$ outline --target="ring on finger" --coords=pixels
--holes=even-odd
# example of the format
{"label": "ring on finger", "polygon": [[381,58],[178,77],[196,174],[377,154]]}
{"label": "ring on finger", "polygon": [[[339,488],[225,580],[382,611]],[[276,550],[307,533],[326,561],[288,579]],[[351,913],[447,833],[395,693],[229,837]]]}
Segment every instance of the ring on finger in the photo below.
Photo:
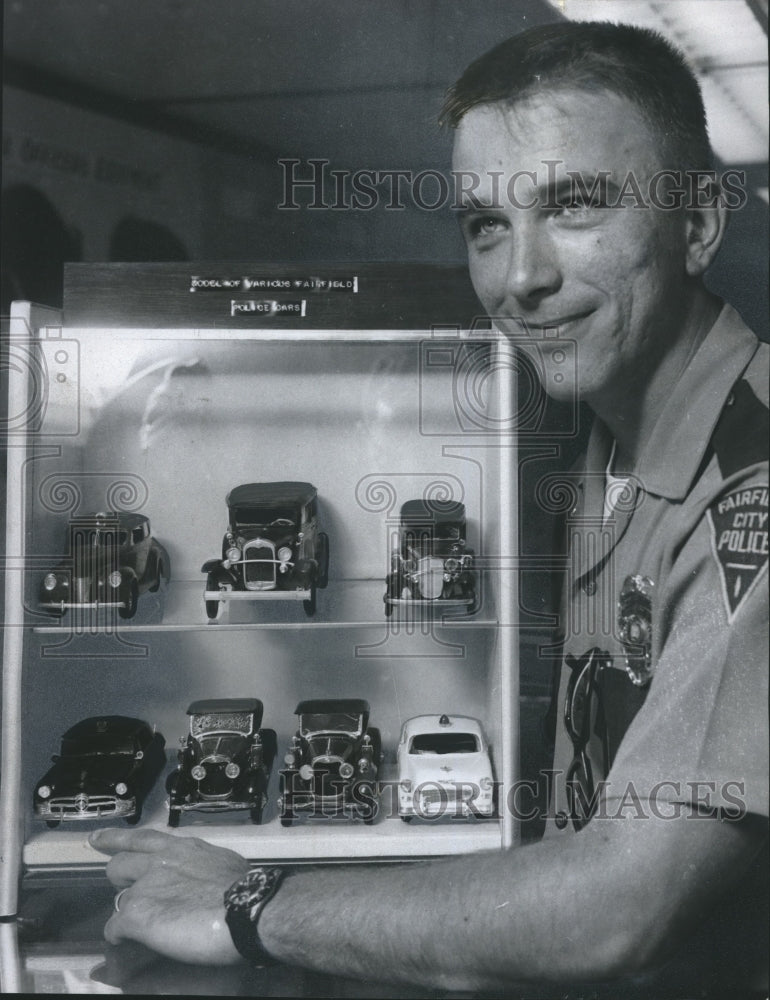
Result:
{"label": "ring on finger", "polygon": [[121,898],[126,891],[128,887],[125,887],[118,892],[114,898],[113,904],[115,912],[118,913],[120,912],[120,902]]}

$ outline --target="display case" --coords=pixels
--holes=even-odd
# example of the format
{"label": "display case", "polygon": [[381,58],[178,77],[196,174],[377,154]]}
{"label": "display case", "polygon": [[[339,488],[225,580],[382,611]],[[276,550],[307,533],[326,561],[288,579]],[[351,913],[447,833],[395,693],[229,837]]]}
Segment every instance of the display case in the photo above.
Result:
{"label": "display case", "polygon": [[[3,702],[2,916],[14,916],[19,876],[103,866],[105,859],[87,844],[89,830],[110,819],[85,815],[51,829],[34,814],[32,793],[65,731],[82,718],[104,715],[138,716],[166,738],[167,776],[187,735],[189,703],[206,699],[260,699],[263,725],[276,732],[278,751],[259,825],[247,810],[190,810],[173,835],[199,836],[258,860],[405,859],[499,849],[516,842],[515,820],[504,800],[516,777],[517,715],[515,423],[514,374],[509,345],[473,316],[474,303],[459,271],[336,268],[227,265],[88,270],[78,288],[100,292],[65,298],[65,316],[24,303],[14,304],[9,343],[8,455]],[[206,561],[227,557],[228,495],[236,486],[269,483],[313,486],[316,526],[328,540],[328,578],[314,592],[312,613],[300,588],[244,590],[244,599],[227,599],[214,618],[208,614]],[[297,703],[316,699],[362,699],[379,734],[378,809],[373,822],[334,816],[281,824],[278,774],[295,730]],[[474,716],[487,734],[498,794],[492,818],[399,821],[396,753],[403,722],[428,714]],[[433,506],[462,503],[474,581],[473,603],[407,599],[386,610],[387,583],[404,503],[417,500]],[[52,609],[42,598],[55,566],[68,566],[76,590],[72,536],[93,515],[142,523],[167,560],[134,594],[130,616],[108,581],[95,592]],[[145,798],[140,824],[168,830],[168,796],[161,778]],[[255,299],[255,282],[285,280],[287,286]],[[221,283],[203,291],[200,275]]]}

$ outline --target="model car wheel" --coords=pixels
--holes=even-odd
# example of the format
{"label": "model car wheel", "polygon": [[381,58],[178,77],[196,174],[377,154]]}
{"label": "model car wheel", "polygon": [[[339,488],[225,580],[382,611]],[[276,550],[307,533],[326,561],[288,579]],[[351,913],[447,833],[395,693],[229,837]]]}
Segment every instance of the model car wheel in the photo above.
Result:
{"label": "model car wheel", "polygon": [[51,829],[57,829],[60,825],[60,821],[56,820],[46,820],[45,823],[46,826]]}
{"label": "model car wheel", "polygon": [[181,812],[180,810],[173,809],[169,809],[169,813],[167,823],[168,826],[172,828],[177,828],[180,822]]}
{"label": "model car wheel", "polygon": [[388,575],[386,582],[386,594],[384,598],[385,604],[385,615],[388,617],[392,615],[393,610],[393,606],[389,601],[399,598],[401,589],[401,583],[398,574],[393,573]]}
{"label": "model car wheel", "polygon": [[280,818],[280,822],[283,827],[290,827],[294,821],[295,817],[293,809],[287,805],[284,805]]}
{"label": "model car wheel", "polygon": [[404,823],[408,824],[412,822],[413,818],[413,816],[409,815],[403,815],[399,817]]}
{"label": "model car wheel", "polygon": [[159,561],[156,568],[155,583],[149,588],[150,592],[155,593],[160,589],[161,585],[165,579],[165,570],[162,561]]}
{"label": "model car wheel", "polygon": [[259,825],[262,821],[264,803],[260,802],[259,804],[251,807],[250,811],[251,823]]}
{"label": "model car wheel", "polygon": [[120,617],[124,619],[129,619],[133,618],[137,611],[139,594],[138,588],[138,584],[136,580],[130,580],[128,589],[124,605],[118,608]]}
{"label": "model car wheel", "polygon": [[309,618],[315,614],[317,605],[316,602],[317,588],[315,583],[311,583],[310,590],[310,598],[303,601],[303,606],[306,614]]}
{"label": "model car wheel", "polygon": [[129,825],[133,826],[138,824],[140,822],[142,814],[142,809],[141,805],[138,805],[135,813],[131,816],[125,817],[125,822]]}
{"label": "model car wheel", "polygon": [[328,585],[329,573],[329,544],[328,535],[324,532],[319,532],[318,539],[318,552],[317,556],[318,570],[318,575],[317,586],[323,590]]}
{"label": "model car wheel", "polygon": [[[205,606],[207,616],[210,620],[214,620],[218,617],[221,607],[222,602],[218,600],[214,600],[206,599]],[[219,589],[219,584],[215,574],[209,572],[206,582],[206,591],[215,591]]]}

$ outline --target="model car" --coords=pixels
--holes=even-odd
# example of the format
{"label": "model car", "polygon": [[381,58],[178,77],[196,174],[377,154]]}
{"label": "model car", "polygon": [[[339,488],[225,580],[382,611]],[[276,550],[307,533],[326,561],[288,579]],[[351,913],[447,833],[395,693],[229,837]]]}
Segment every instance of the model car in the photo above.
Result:
{"label": "model car", "polygon": [[328,580],[329,550],[327,535],[318,528],[317,489],[309,483],[293,481],[243,484],[232,489],[226,499],[229,517],[222,545],[222,559],[208,560],[201,569],[207,576],[204,598],[208,618],[216,619],[224,602],[237,599],[253,600],[270,598],[302,600],[307,615],[315,614],[317,589],[326,587]]}
{"label": "model car", "polygon": [[462,607],[472,610],[476,603],[475,574],[473,568],[473,552],[466,544],[466,517],[464,504],[456,501],[427,501],[418,499],[405,502],[400,511],[397,545],[391,556],[391,569],[386,581],[385,612],[389,616],[395,606]]}
{"label": "model car", "polygon": [[139,596],[147,591],[156,591],[170,579],[170,563],[167,551],[151,534],[149,519],[143,514],[122,512],[100,512],[70,519],[68,530],[68,556],[43,577],[39,591],[39,603],[42,609],[53,615],[62,616],[68,608],[88,609],[117,608],[119,616],[128,620],[136,614]]}
{"label": "model car", "polygon": [[474,816],[490,817],[494,814],[494,779],[488,744],[480,723],[471,717],[442,715],[419,715],[404,722],[397,751],[398,795],[399,815],[403,821],[410,822],[415,815],[425,819],[442,817],[459,818]]}
{"label": "model car", "polygon": [[61,754],[53,757],[53,765],[34,787],[33,802],[35,814],[50,827],[57,827],[61,821],[108,820],[123,818],[130,824],[137,824],[141,817],[143,802],[165,765],[165,739],[146,722],[139,719],[117,715],[85,718],[63,733],[61,743]]}
{"label": "model car", "polygon": [[278,740],[273,730],[260,728],[264,707],[260,699],[240,699],[195,700],[186,710],[190,718],[188,736],[181,739],[183,746],[178,752],[178,766],[166,779],[166,789],[169,795],[169,826],[177,827],[183,812],[194,810],[209,812],[249,809],[252,821],[260,824],[267,799],[267,789]]}
{"label": "model car", "polygon": [[298,727],[284,758],[279,804],[282,825],[289,827],[299,814],[316,817],[333,817],[362,818],[367,825],[373,823],[378,809],[378,772],[381,759],[381,741],[379,731],[368,726],[369,706],[366,701],[358,699],[304,700],[297,705]]}

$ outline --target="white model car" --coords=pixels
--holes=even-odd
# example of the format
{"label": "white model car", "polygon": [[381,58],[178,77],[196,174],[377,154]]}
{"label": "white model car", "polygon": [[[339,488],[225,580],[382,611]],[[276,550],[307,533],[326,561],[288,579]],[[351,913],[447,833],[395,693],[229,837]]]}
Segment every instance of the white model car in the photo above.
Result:
{"label": "white model car", "polygon": [[474,717],[441,715],[419,715],[406,721],[403,726],[397,752],[398,778],[398,814],[405,823],[416,816],[426,819],[436,819],[441,817],[462,818],[472,816],[491,817],[494,813],[494,779],[487,741],[480,723]]}

